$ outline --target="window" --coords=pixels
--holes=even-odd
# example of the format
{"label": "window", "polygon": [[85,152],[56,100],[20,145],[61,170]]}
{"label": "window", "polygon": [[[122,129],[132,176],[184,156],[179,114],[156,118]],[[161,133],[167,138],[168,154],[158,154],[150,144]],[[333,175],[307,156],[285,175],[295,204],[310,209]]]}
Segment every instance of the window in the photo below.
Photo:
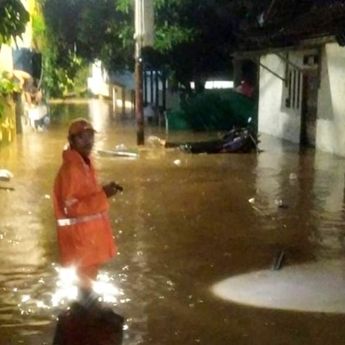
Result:
{"label": "window", "polygon": [[302,72],[295,68],[288,68],[286,78],[287,78],[286,82],[287,96],[285,100],[285,105],[287,108],[298,109],[300,108],[301,102],[301,76]]}

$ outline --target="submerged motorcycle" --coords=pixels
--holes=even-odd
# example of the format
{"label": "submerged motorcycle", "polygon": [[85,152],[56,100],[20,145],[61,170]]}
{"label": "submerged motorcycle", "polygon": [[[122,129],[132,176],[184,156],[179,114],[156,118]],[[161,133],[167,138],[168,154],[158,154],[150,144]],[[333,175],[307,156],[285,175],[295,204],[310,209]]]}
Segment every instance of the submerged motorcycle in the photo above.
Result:
{"label": "submerged motorcycle", "polygon": [[234,128],[228,132],[223,135],[220,139],[207,141],[181,143],[165,142],[164,145],[167,148],[172,148],[174,147],[188,153],[192,153],[196,154],[201,153],[246,153],[256,151],[258,151],[258,140],[256,135],[248,128]]}

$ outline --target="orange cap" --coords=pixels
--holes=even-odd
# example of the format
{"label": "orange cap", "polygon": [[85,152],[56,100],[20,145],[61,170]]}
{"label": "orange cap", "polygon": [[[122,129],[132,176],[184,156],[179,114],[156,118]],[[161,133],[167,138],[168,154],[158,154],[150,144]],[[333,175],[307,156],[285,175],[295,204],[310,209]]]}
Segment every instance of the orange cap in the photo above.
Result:
{"label": "orange cap", "polygon": [[96,132],[91,123],[87,120],[83,118],[76,118],[78,119],[74,119],[70,124],[68,132],[69,136],[74,135],[76,135],[85,131],[90,130],[94,132]]}

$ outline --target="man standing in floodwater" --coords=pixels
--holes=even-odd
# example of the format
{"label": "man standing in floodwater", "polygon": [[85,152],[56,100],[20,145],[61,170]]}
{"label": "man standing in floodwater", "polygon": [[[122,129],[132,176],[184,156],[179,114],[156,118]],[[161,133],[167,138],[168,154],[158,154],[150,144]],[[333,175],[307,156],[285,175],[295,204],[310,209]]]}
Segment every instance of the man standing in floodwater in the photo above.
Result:
{"label": "man standing in floodwater", "polygon": [[54,209],[57,222],[57,233],[60,261],[64,267],[75,267],[79,280],[79,285],[82,299],[90,294],[92,281],[96,279],[99,267],[116,255],[116,248],[113,238],[108,212],[109,207],[108,198],[116,194],[122,188],[114,182],[101,186],[97,181],[96,174],[90,156],[94,143],[95,130],[89,121],[79,118],[71,122],[68,132],[69,147],[63,151],[63,162],[56,177],[54,187]]}

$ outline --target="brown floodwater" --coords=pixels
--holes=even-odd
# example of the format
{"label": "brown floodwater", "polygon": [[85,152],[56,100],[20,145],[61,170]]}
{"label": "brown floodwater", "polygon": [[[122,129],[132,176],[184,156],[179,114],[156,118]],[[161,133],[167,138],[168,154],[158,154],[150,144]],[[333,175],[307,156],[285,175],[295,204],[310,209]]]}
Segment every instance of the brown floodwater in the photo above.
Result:
{"label": "brown floodwater", "polygon": [[[123,345],[172,345],[176,344],[239,345],[283,344],[290,345],[344,344],[345,296],[344,158],[311,150],[299,151],[297,146],[266,136],[261,137],[261,153],[237,154],[193,155],[176,150],[147,146],[137,149],[136,144],[136,131],[133,119],[115,117],[106,103],[93,100],[85,104],[51,105],[52,120],[47,130],[19,135],[14,143],[0,149],[0,169],[9,169],[14,175],[10,182],[0,182],[0,344],[51,344],[58,316],[68,305],[67,297],[60,292],[63,287],[57,257],[55,225],[53,216],[51,194],[54,177],[61,162],[61,153],[66,140],[67,123],[71,118],[82,115],[88,116],[98,130],[94,157],[101,181],[115,180],[124,187],[124,192],[112,199],[110,215],[120,255],[103,268],[100,280],[114,288],[112,297],[106,301],[115,311],[126,317]],[[216,134],[179,132],[169,134],[169,141],[200,140],[210,138]],[[98,154],[98,150],[114,149],[118,144],[139,154],[132,159]],[[166,136],[165,129],[146,126],[146,135]],[[271,269],[280,252],[284,254],[280,269]]]}

